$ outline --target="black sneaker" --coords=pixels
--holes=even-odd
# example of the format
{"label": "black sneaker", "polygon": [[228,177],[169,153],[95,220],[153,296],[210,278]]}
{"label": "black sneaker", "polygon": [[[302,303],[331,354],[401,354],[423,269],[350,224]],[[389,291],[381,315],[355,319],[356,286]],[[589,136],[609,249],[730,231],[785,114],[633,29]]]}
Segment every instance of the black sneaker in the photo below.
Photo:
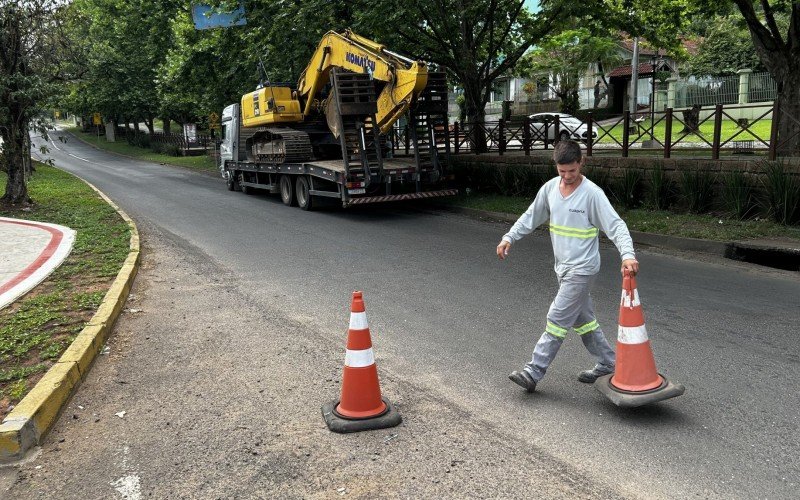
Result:
{"label": "black sneaker", "polygon": [[518,371],[514,370],[509,375],[509,379],[526,390],[529,394],[530,393],[534,392],[536,387],[536,381],[534,381],[529,373],[524,370]]}
{"label": "black sneaker", "polygon": [[609,374],[614,372],[598,372],[593,369],[591,370],[585,370],[579,373],[578,377],[578,381],[584,383],[588,383],[590,384],[595,382],[598,378]]}

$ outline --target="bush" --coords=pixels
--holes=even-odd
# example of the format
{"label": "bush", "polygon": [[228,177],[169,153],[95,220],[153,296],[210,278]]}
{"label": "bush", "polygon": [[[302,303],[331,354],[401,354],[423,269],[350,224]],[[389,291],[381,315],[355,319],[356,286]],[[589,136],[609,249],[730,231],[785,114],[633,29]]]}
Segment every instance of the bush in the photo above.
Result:
{"label": "bush", "polygon": [[615,185],[612,189],[612,193],[617,202],[627,209],[632,209],[639,205],[641,200],[642,174],[641,170],[632,168],[625,168],[621,177],[616,181]]}
{"label": "bush", "polygon": [[162,144],[162,152],[167,155],[174,156],[181,156],[181,149],[177,146],[173,144]]}
{"label": "bush", "polygon": [[704,170],[698,170],[694,171],[688,170],[684,170],[681,179],[681,192],[686,202],[688,210],[693,213],[703,213],[709,210],[711,206],[713,198],[713,191],[715,179],[713,174]]}
{"label": "bush", "polygon": [[609,170],[599,167],[593,167],[587,167],[585,171],[585,176],[588,178],[604,191],[607,196],[613,196],[613,191]]}
{"label": "bush", "polygon": [[786,225],[800,223],[800,179],[797,175],[787,171],[785,166],[782,162],[762,161],[762,168],[763,176],[762,181],[765,195],[763,202],[764,208],[776,222]]}
{"label": "bush", "polygon": [[667,176],[662,166],[658,163],[653,169],[649,171],[648,180],[649,188],[647,192],[646,202],[652,208],[656,210],[664,210],[668,208],[671,202],[674,191],[674,187],[673,183]]}
{"label": "bush", "polygon": [[497,191],[501,194],[509,196],[514,196],[533,197],[548,179],[547,173],[539,171],[528,165],[512,165],[505,168],[496,169],[495,181],[497,185]]}
{"label": "bush", "polygon": [[753,184],[744,172],[740,171],[733,171],[724,175],[724,182],[722,192],[722,200],[726,209],[732,218],[742,220],[752,216],[756,208],[755,190]]}

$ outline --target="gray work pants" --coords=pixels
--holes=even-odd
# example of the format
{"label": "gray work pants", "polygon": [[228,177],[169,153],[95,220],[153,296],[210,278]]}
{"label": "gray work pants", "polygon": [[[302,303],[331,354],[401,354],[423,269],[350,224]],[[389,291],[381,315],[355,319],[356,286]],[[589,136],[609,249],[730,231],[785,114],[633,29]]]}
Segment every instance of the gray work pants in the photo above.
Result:
{"label": "gray work pants", "polygon": [[590,292],[590,288],[597,275],[576,275],[568,274],[559,278],[559,290],[548,311],[546,328],[534,349],[532,359],[524,368],[536,382],[541,380],[550,364],[555,357],[570,328],[574,329],[579,335],[584,345],[596,360],[595,371],[602,374],[614,372],[615,354],[613,349],[609,344],[595,318]]}

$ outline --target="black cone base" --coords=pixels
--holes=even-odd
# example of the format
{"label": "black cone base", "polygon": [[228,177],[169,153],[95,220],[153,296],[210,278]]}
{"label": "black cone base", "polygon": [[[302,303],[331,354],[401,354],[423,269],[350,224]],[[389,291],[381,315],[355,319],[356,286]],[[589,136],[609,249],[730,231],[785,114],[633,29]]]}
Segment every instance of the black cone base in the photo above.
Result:
{"label": "black cone base", "polygon": [[396,410],[386,398],[382,398],[387,408],[386,412],[376,417],[364,419],[348,419],[338,416],[334,411],[335,407],[339,404],[338,400],[326,404],[322,406],[322,411],[324,419],[329,429],[334,432],[341,433],[348,433],[388,428],[397,426],[402,422],[402,418]]}
{"label": "black cone base", "polygon": [[639,393],[619,390],[612,385],[611,380],[614,374],[610,374],[598,378],[594,384],[597,390],[610,400],[611,402],[620,407],[636,407],[657,402],[682,395],[685,391],[685,387],[681,384],[676,383],[674,384],[662,376],[665,383],[658,389]]}

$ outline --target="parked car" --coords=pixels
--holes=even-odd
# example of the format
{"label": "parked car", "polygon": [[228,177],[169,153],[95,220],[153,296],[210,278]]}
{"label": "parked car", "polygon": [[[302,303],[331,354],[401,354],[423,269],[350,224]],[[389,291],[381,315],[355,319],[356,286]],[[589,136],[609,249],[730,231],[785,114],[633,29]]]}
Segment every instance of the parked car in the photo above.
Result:
{"label": "parked car", "polygon": [[[544,129],[547,128],[547,135],[549,140],[555,140],[555,129],[554,122],[557,115],[559,118],[559,137],[561,140],[572,139],[578,141],[587,141],[588,126],[579,119],[571,115],[563,113],[537,113],[529,116],[532,129],[531,133],[534,141],[542,141],[544,138]],[[597,134],[596,130],[592,130],[592,138],[596,138]]]}

